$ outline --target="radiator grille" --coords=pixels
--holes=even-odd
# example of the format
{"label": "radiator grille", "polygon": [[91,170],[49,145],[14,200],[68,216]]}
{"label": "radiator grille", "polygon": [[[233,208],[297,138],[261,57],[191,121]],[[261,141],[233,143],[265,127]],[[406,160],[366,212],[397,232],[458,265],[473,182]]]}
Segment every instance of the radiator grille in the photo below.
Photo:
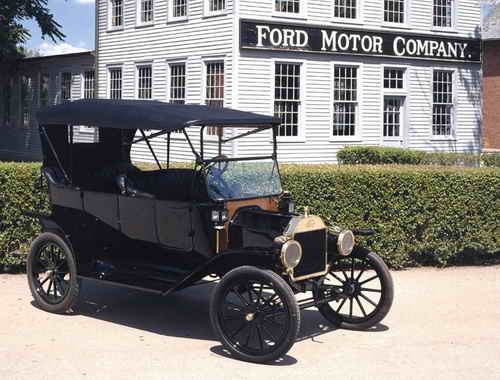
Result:
{"label": "radiator grille", "polygon": [[327,246],[326,239],[327,229],[322,229],[320,230],[312,231],[295,234],[294,239],[302,245],[303,255],[301,262],[294,270],[294,277],[300,277],[316,273],[325,271],[326,265]]}

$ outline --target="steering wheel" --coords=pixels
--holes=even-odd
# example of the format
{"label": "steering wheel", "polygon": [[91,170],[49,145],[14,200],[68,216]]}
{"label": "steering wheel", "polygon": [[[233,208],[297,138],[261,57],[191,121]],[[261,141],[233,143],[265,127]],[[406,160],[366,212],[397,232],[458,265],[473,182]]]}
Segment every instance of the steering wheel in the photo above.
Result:
{"label": "steering wheel", "polygon": [[232,190],[224,179],[223,175],[228,168],[229,162],[227,161],[228,157],[225,155],[220,155],[213,158],[213,160],[227,160],[223,164],[223,168],[214,167],[219,162],[213,162],[210,168],[211,173],[216,184],[220,186],[223,189],[219,189],[215,186],[211,184],[210,187],[222,196],[225,196],[221,191],[226,192],[226,196],[233,197]]}

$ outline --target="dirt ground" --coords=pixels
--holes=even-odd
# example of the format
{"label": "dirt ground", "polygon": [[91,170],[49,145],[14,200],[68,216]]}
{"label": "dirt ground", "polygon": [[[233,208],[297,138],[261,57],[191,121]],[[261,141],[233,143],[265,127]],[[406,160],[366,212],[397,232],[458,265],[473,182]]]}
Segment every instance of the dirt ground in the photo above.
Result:
{"label": "dirt ground", "polygon": [[212,285],[192,288],[167,298],[145,293],[84,282],[79,315],[52,315],[33,306],[25,275],[0,275],[0,379],[10,380],[19,379],[249,379],[433,379],[500,379],[500,266],[445,269],[418,269],[393,273],[395,281],[395,303],[388,317],[371,331],[359,332],[332,329],[315,309],[303,311],[300,339],[284,359],[271,365],[249,364],[232,359],[224,352],[212,333],[208,313],[208,303]]}

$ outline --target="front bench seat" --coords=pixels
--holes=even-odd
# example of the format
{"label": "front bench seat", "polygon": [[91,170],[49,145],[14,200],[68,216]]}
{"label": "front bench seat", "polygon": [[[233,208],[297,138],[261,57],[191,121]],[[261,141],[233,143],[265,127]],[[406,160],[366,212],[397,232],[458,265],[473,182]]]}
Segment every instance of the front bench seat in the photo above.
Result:
{"label": "front bench seat", "polygon": [[122,195],[131,197],[136,198],[155,199],[155,196],[152,194],[138,189],[134,181],[128,178],[127,174],[122,174],[117,177],[116,181]]}

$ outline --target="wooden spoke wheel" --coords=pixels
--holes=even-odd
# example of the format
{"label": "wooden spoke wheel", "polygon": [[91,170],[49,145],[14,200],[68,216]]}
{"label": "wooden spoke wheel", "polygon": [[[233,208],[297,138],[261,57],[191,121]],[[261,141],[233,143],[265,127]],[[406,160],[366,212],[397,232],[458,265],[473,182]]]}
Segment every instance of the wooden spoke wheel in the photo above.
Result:
{"label": "wooden spoke wheel", "polygon": [[273,272],[247,266],[235,269],[224,276],[215,290],[212,299],[210,308],[212,325],[221,342],[237,358],[247,361],[261,363],[275,360],[283,356],[294,345],[300,326],[300,311],[294,295],[287,283],[279,276]]}
{"label": "wooden spoke wheel", "polygon": [[315,301],[320,301],[326,298],[336,298],[331,302],[322,304],[317,307],[322,315],[332,323],[340,327],[350,329],[367,329],[379,323],[388,314],[393,302],[393,283],[391,275],[386,265],[378,255],[370,252],[365,257],[353,256],[342,258],[333,263],[331,271],[325,277],[321,284],[314,292]]}
{"label": "wooden spoke wheel", "polygon": [[59,313],[66,312],[72,308],[77,300],[79,292],[79,281],[77,277],[77,270],[75,258],[69,246],[62,238],[55,234],[51,233],[43,233],[34,240],[31,246],[27,263],[27,272],[30,289],[37,304],[43,309],[50,312]]}

